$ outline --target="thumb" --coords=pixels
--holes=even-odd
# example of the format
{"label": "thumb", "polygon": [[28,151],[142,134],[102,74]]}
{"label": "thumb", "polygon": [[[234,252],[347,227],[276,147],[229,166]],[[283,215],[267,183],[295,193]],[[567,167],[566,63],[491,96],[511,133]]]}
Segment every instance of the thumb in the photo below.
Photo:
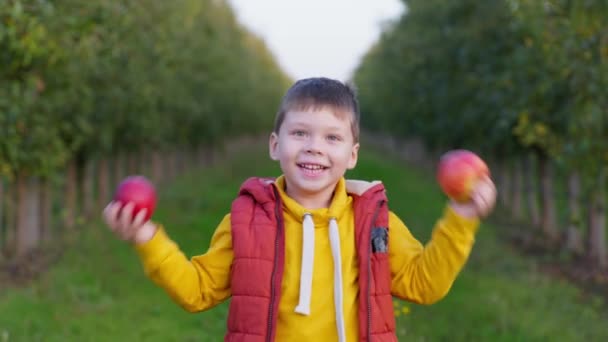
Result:
{"label": "thumb", "polygon": [[133,241],[136,245],[144,244],[150,241],[156,235],[158,228],[152,221],[148,221],[142,225],[137,231],[134,236]]}

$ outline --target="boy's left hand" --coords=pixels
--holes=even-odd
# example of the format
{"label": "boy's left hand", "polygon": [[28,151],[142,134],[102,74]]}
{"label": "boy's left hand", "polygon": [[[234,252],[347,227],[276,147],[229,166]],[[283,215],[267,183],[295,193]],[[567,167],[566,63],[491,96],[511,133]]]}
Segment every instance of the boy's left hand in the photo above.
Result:
{"label": "boy's left hand", "polygon": [[497,191],[495,185],[489,177],[485,177],[476,182],[471,192],[470,200],[466,202],[458,202],[452,199],[449,204],[456,213],[464,217],[473,218],[483,218],[489,215],[493,209],[496,201]]}

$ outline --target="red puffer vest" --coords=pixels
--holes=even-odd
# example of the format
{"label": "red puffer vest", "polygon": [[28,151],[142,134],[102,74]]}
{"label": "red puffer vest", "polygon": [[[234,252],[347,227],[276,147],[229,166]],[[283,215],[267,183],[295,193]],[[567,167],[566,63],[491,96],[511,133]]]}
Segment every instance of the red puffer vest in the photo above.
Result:
{"label": "red puffer vest", "polygon": [[[231,272],[231,285],[232,297],[229,310],[227,332],[224,341],[237,342],[274,342],[285,256],[285,237],[281,198],[271,179],[250,178],[242,185],[237,198],[232,204],[231,217],[232,240],[234,253],[234,259]],[[360,341],[396,341],[392,298],[390,290],[391,282],[388,255],[388,214],[387,199],[382,184],[377,184],[359,196],[352,194],[355,219],[356,242],[359,265],[359,327]]]}

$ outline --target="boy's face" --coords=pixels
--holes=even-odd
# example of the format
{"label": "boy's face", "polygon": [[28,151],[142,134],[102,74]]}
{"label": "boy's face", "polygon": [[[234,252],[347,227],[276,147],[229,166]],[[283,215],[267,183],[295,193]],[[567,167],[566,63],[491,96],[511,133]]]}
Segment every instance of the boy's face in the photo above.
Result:
{"label": "boy's face", "polygon": [[347,115],[340,117],[336,116],[331,108],[325,107],[319,110],[289,111],[286,115],[278,133],[272,133],[269,146],[271,158],[280,162],[280,166],[285,176],[288,194],[293,197],[331,194],[340,178],[344,176],[346,170],[354,168],[356,164],[359,146],[355,141],[351,129],[351,116]]}

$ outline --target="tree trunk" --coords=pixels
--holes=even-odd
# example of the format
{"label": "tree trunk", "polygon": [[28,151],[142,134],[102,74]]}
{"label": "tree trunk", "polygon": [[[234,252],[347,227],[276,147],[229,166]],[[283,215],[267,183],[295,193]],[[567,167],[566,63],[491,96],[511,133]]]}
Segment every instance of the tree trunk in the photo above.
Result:
{"label": "tree trunk", "polygon": [[17,203],[17,187],[14,182],[9,184],[8,182],[5,190],[6,194],[5,201],[5,240],[3,248],[3,254],[10,256],[14,255],[15,251],[16,241],[16,225],[17,217],[16,213]]}
{"label": "tree trunk", "polygon": [[210,150],[209,146],[206,145],[202,145],[199,151],[199,155],[200,163],[201,167],[204,168],[208,167],[211,163],[211,157]]}
{"label": "tree trunk", "polygon": [[559,233],[557,228],[555,208],[554,189],[554,179],[552,162],[546,157],[541,157],[539,160],[539,167],[541,188],[542,204],[542,217],[541,226],[542,230],[551,243],[557,241]]}
{"label": "tree trunk", "polygon": [[183,175],[186,171],[187,167],[186,163],[187,161],[187,153],[183,150],[180,149],[177,153],[177,159],[178,171],[177,175],[178,177]]}
{"label": "tree trunk", "polygon": [[52,195],[51,184],[47,178],[45,178],[41,181],[40,188],[40,228],[41,240],[45,242],[50,242],[53,237],[52,224]]}
{"label": "tree trunk", "polygon": [[508,162],[502,161],[504,162],[499,163],[499,173],[500,191],[498,191],[500,201],[503,208],[508,209],[510,205],[510,198],[511,198],[510,194],[512,190],[511,187],[511,182],[509,166]]}
{"label": "tree trunk", "polygon": [[196,161],[196,153],[194,148],[189,148],[187,153],[186,156],[186,167],[188,172],[192,172],[197,166]]}
{"label": "tree trunk", "polygon": [[4,239],[6,235],[6,233],[4,221],[4,200],[5,196],[4,185],[4,181],[1,177],[0,180],[0,255],[4,246]]}
{"label": "tree trunk", "polygon": [[109,185],[109,167],[108,158],[103,157],[99,160],[98,169],[98,196],[97,205],[98,211],[102,211],[111,199],[109,193],[110,190]]}
{"label": "tree trunk", "polygon": [[148,149],[142,149],[139,153],[137,158],[136,160],[137,164],[136,166],[139,174],[140,174],[150,179],[152,179],[151,158],[151,151]]}
{"label": "tree trunk", "polygon": [[580,205],[581,183],[580,176],[577,170],[575,170],[570,172],[568,179],[568,197],[569,219],[569,224],[567,229],[566,244],[566,248],[578,255],[582,254],[583,248],[581,229],[582,229],[581,224],[582,223],[581,216]]}
{"label": "tree trunk", "polygon": [[125,177],[125,174],[124,159],[123,155],[119,154],[117,154],[114,159],[113,161],[114,173],[114,182],[117,186]]}
{"label": "tree trunk", "polygon": [[533,225],[536,227],[540,227],[540,215],[538,201],[538,193],[536,183],[535,171],[533,166],[534,156],[531,154],[524,159],[523,168],[526,197],[527,203],[528,213]]}
{"label": "tree trunk", "polygon": [[26,255],[38,247],[40,240],[40,234],[39,215],[40,211],[39,207],[40,201],[39,197],[38,180],[22,173],[17,176],[18,199],[16,243],[16,256],[21,257]]}
{"label": "tree trunk", "polygon": [[591,218],[589,236],[589,254],[592,259],[597,262],[600,267],[605,268],[608,266],[608,262],[606,252],[606,238],[605,234],[606,216],[606,168],[602,167],[598,172],[597,183],[593,193],[592,204],[590,207],[591,212],[590,215]]}
{"label": "tree trunk", "polygon": [[200,168],[204,168],[206,164],[205,161],[205,149],[203,145],[201,145],[203,144],[199,145],[196,151],[196,159],[197,167]]}
{"label": "tree trunk", "polygon": [[185,157],[184,152],[180,149],[181,150],[176,150],[175,154],[175,158],[176,172],[175,176],[178,177],[184,173],[185,169]]}
{"label": "tree trunk", "polygon": [[94,216],[95,202],[95,196],[94,192],[95,180],[95,160],[89,159],[85,164],[83,179],[82,193],[83,209],[83,213],[86,219],[90,219]]}
{"label": "tree trunk", "polygon": [[73,160],[68,164],[65,182],[65,197],[63,203],[65,204],[64,219],[64,225],[67,230],[72,230],[75,226],[77,214],[77,167],[76,162]]}
{"label": "tree trunk", "polygon": [[169,161],[169,168],[170,172],[169,173],[170,175],[169,182],[173,182],[177,176],[179,172],[178,167],[179,169],[178,160],[179,160],[178,155],[179,154],[177,150],[173,149],[170,153],[168,157]]}
{"label": "tree trunk", "polygon": [[127,154],[127,166],[128,174],[131,175],[135,175],[139,174],[139,170],[137,169],[138,161],[138,153],[136,152],[131,152]]}
{"label": "tree trunk", "polygon": [[513,167],[513,182],[511,204],[513,216],[515,219],[520,220],[523,218],[523,208],[522,204],[523,202],[522,198],[523,182],[522,169],[521,160],[518,158],[516,158]]}
{"label": "tree trunk", "polygon": [[8,192],[5,191],[5,183],[4,179],[0,178],[0,261],[2,258],[6,244],[7,231],[7,227],[5,221],[4,215],[5,201],[6,203],[5,197],[8,197]]}
{"label": "tree trunk", "polygon": [[205,150],[205,166],[210,166],[214,164],[215,164],[217,157],[215,149],[213,146],[207,146]]}
{"label": "tree trunk", "polygon": [[155,184],[162,184],[164,181],[163,163],[161,153],[155,150],[152,154],[152,179]]}

